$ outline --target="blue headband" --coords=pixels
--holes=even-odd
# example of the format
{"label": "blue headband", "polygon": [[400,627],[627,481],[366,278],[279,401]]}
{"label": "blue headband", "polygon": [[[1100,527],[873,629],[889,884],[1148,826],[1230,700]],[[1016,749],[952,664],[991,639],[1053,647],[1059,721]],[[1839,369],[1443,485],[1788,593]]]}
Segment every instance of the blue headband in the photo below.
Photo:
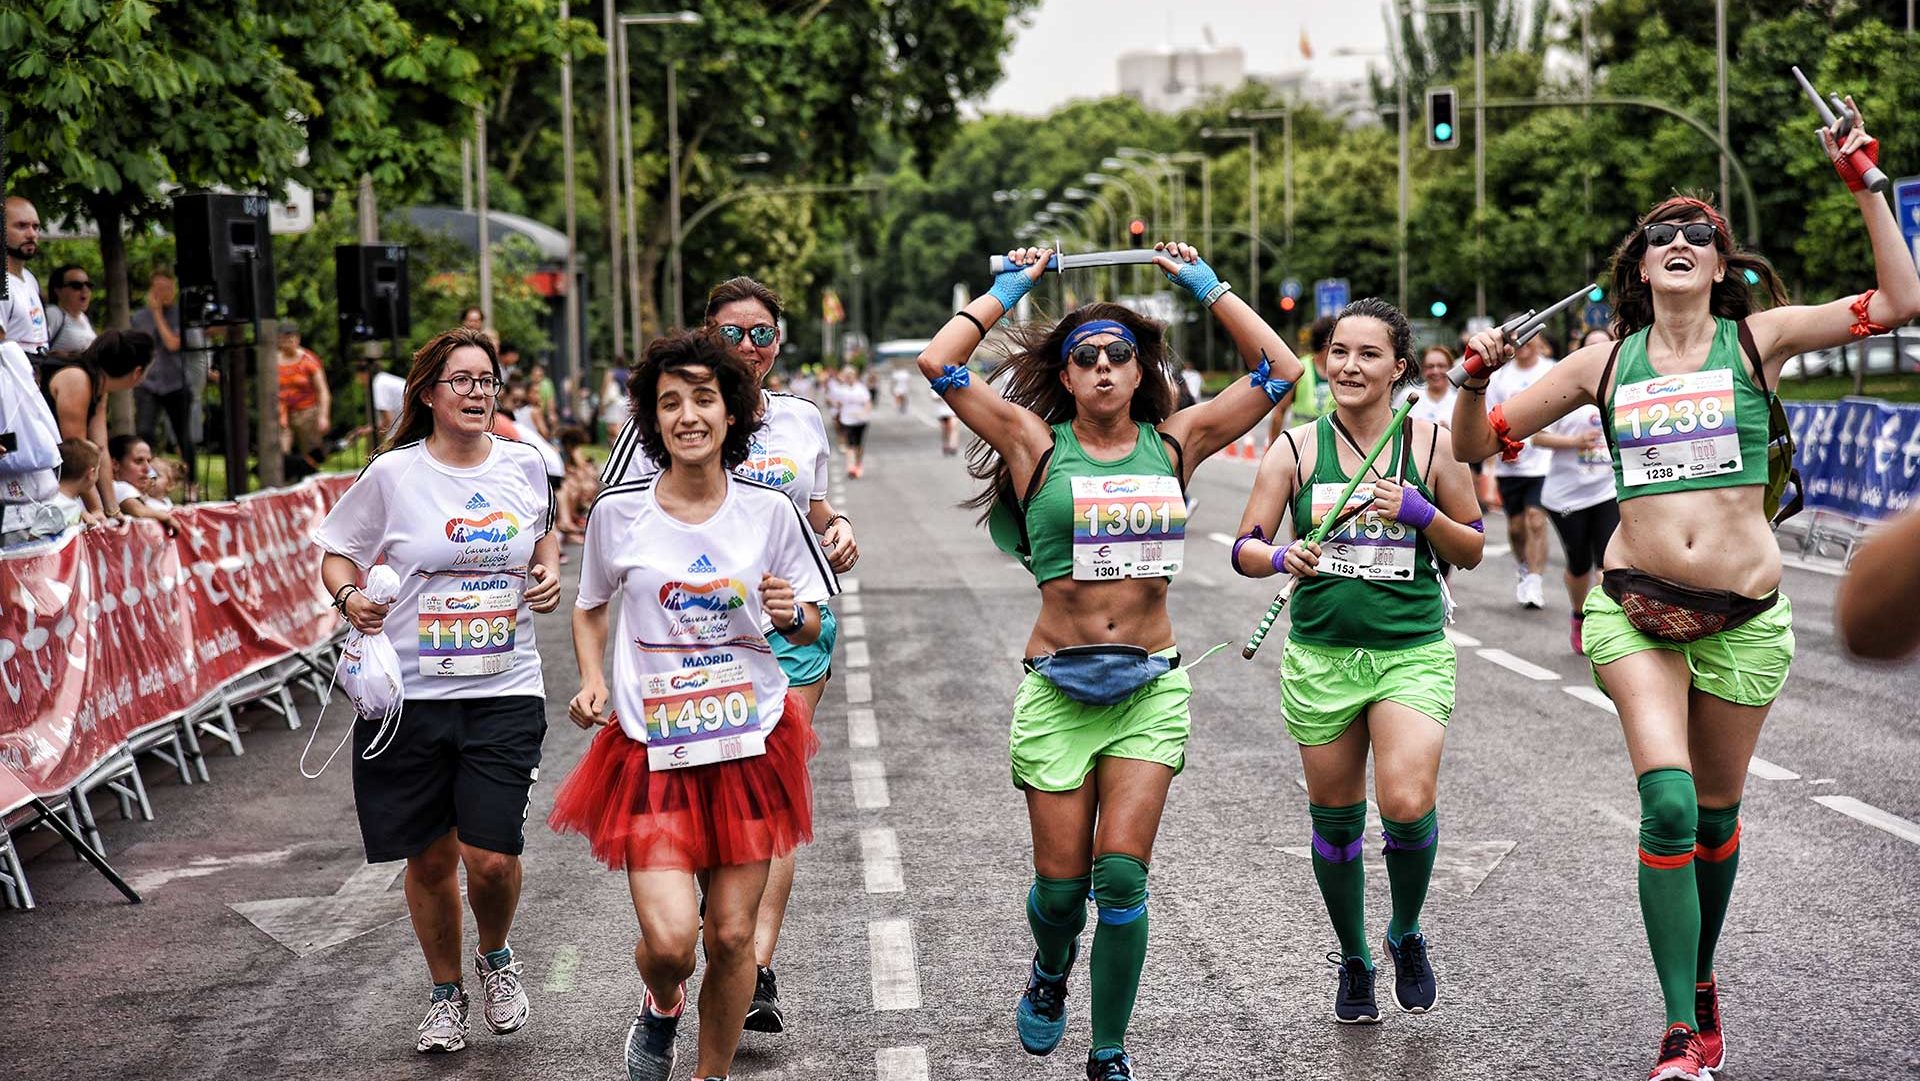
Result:
{"label": "blue headband", "polygon": [[1105,333],[1116,335],[1138,349],[1138,344],[1130,330],[1124,324],[1111,320],[1092,320],[1076,327],[1067,335],[1061,347],[1060,358],[1063,362],[1068,359],[1073,349],[1092,336]]}

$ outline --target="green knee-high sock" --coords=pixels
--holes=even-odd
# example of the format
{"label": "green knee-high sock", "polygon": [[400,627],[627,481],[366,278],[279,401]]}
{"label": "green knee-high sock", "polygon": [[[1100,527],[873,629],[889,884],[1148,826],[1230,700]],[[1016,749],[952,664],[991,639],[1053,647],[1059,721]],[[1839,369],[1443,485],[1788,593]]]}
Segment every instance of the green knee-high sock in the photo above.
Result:
{"label": "green knee-high sock", "polygon": [[1110,853],[1096,857],[1093,867],[1093,888],[1098,915],[1090,963],[1092,1040],[1091,1049],[1122,1048],[1133,1009],[1148,943],[1147,892],[1147,864],[1132,856]]}
{"label": "green knee-high sock", "polygon": [[1364,928],[1364,868],[1361,857],[1364,840],[1366,805],[1363,801],[1343,807],[1332,807],[1310,804],[1309,810],[1313,825],[1312,863],[1316,880],[1344,955],[1348,957],[1361,957],[1371,969],[1373,963]]}
{"label": "green knee-high sock", "polygon": [[1382,818],[1386,838],[1384,858],[1389,877],[1392,900],[1392,913],[1387,932],[1389,940],[1397,947],[1403,935],[1419,930],[1419,915],[1429,888],[1437,850],[1437,809],[1431,809],[1410,823]]}
{"label": "green knee-high sock", "polygon": [[1650,770],[1638,779],[1642,815],[1639,837],[1639,898],[1656,971],[1661,985],[1669,1026],[1678,1023],[1694,1028],[1695,975],[1701,941],[1701,904],[1696,882],[1694,851],[1698,813],[1693,778],[1685,769],[1667,768]]}
{"label": "green knee-high sock", "polygon": [[1699,808],[1695,860],[1695,872],[1701,916],[1701,931],[1697,957],[1696,980],[1704,984],[1712,978],[1714,955],[1730,899],[1739,860],[1740,824],[1738,816],[1739,806],[1737,802],[1728,808]]}
{"label": "green knee-high sock", "polygon": [[1063,975],[1071,962],[1073,945],[1086,924],[1086,902],[1092,878],[1085,875],[1067,879],[1056,879],[1036,875],[1027,899],[1027,915],[1037,948],[1037,959],[1042,970],[1051,975]]}

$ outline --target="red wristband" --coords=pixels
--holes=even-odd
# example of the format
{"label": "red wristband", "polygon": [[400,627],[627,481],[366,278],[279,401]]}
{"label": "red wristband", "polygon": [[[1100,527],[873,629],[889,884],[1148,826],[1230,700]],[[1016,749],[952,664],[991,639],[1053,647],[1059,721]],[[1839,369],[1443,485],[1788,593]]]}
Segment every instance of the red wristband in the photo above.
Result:
{"label": "red wristband", "polygon": [[1868,315],[1870,302],[1877,290],[1869,288],[1850,305],[1850,309],[1856,320],[1849,330],[1853,337],[1860,338],[1888,332],[1890,327],[1871,322]]}
{"label": "red wristband", "polygon": [[1525,448],[1525,444],[1511,438],[1509,425],[1504,415],[1504,403],[1492,407],[1488,415],[1488,420],[1500,444],[1500,456],[1503,463],[1516,461]]}

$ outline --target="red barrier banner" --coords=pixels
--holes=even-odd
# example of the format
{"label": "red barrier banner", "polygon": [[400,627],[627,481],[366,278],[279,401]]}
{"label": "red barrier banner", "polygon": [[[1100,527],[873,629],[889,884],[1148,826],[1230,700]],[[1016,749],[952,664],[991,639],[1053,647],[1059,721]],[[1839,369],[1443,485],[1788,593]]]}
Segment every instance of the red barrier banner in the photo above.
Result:
{"label": "red barrier banner", "polygon": [[0,763],[40,796],[57,796],[116,750],[135,731],[179,714],[242,675],[324,642],[339,625],[319,582],[320,554],[311,535],[352,478],[328,477],[226,503],[200,504],[174,510],[179,533],[171,539],[157,523],[143,520],[71,534],[59,542],[0,556]]}

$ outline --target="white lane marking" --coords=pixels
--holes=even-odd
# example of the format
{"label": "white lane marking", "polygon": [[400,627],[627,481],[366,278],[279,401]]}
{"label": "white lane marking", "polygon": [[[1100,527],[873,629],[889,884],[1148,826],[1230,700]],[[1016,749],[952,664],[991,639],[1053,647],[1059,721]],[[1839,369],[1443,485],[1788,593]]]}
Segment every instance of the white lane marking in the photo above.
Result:
{"label": "white lane marking", "polygon": [[867,632],[864,616],[850,616],[840,621],[840,633],[848,639],[866,638]]}
{"label": "white lane marking", "polygon": [[1481,646],[1481,640],[1448,627],[1443,629],[1443,633],[1448,641],[1458,648],[1473,648]]}
{"label": "white lane marking", "polygon": [[1502,556],[1509,554],[1511,550],[1509,545],[1499,544],[1485,544],[1483,551],[1483,557]]}
{"label": "white lane marking", "polygon": [[851,669],[858,669],[870,667],[870,656],[868,646],[865,641],[853,641],[848,644],[846,655],[847,666]]}
{"label": "white lane marking", "polygon": [[405,859],[364,865],[356,869],[336,892],[336,896],[345,897],[349,896],[379,894],[386,892],[395,880],[406,868]]}
{"label": "white lane marking", "polygon": [[873,748],[878,746],[877,722],[873,709],[860,708],[847,710],[847,721],[849,745],[855,748]]}
{"label": "white lane marking", "polygon": [[1811,785],[1830,785],[1836,783],[1835,778],[1820,778],[1806,782]]}
{"label": "white lane marking", "polygon": [[554,950],[550,969],[542,988],[544,993],[565,993],[573,989],[574,977],[581,958],[580,949],[575,945],[562,945]]}
{"label": "white lane marking", "polygon": [[1799,774],[1756,755],[1750,758],[1748,769],[1749,773],[1764,780],[1775,781],[1787,781],[1800,779]]}
{"label": "white lane marking", "polygon": [[905,889],[896,835],[894,830],[887,828],[869,828],[861,831],[860,840],[866,892],[870,894],[903,893]]}
{"label": "white lane marking", "polygon": [[872,702],[872,690],[870,673],[863,671],[849,673],[845,683],[848,703],[853,706]]}
{"label": "white lane marking", "polygon": [[1610,806],[1596,803],[1595,808],[1602,816],[1631,831],[1637,833],[1641,824],[1635,819],[1620,811]]}
{"label": "white lane marking", "polygon": [[929,1081],[928,1054],[923,1046],[879,1048],[876,1052],[876,1081]]}
{"label": "white lane marking", "polygon": [[1234,543],[1236,538],[1220,532],[1211,532],[1207,534],[1209,539],[1225,547],[1231,548]]}
{"label": "white lane marking", "polygon": [[1586,684],[1564,686],[1562,689],[1565,693],[1617,716],[1617,708],[1608,696],[1597,688]]}
{"label": "white lane marking", "polygon": [[128,877],[128,883],[135,891],[143,894],[173,881],[211,876],[234,867],[259,866],[282,862],[291,857],[295,849],[290,848],[224,857],[196,857],[185,866],[157,869]]}
{"label": "white lane marking", "polygon": [[903,918],[872,920],[868,925],[873,1005],[876,1011],[914,1010],[922,1006],[920,985],[915,961],[913,936],[910,922]]}
{"label": "white lane marking", "polygon": [[1218,581],[1209,576],[1197,571],[1185,571],[1187,577],[1200,587],[1208,589],[1217,588]]}
{"label": "white lane marking", "polygon": [[860,579],[850,576],[844,576],[839,578],[839,583],[842,593],[850,595],[860,593]]}
{"label": "white lane marking", "polygon": [[863,611],[863,601],[858,595],[845,595],[831,602],[830,605],[838,615],[857,615]]}
{"label": "white lane marking", "polygon": [[1526,661],[1506,651],[1498,649],[1479,649],[1476,654],[1481,658],[1530,679],[1537,681],[1555,681],[1560,678],[1557,673]]}
{"label": "white lane marking", "polygon": [[1831,809],[1873,826],[1911,843],[1920,845],[1920,825],[1852,797],[1844,796],[1815,796],[1813,800]]}
{"label": "white lane marking", "polygon": [[890,798],[884,765],[877,760],[861,759],[850,762],[850,771],[854,792],[855,807],[864,810],[885,808],[890,806]]}

